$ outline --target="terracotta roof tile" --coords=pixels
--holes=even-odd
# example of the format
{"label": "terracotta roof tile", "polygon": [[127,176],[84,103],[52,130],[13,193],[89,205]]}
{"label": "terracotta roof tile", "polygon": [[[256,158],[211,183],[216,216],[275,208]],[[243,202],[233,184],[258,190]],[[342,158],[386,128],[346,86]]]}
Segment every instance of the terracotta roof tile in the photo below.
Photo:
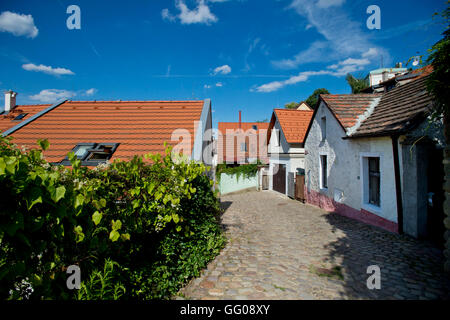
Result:
{"label": "terracotta roof tile", "polygon": [[352,127],[357,123],[358,117],[362,115],[370,106],[375,100],[377,98],[381,97],[381,94],[338,94],[334,95],[330,94],[321,94],[320,96],[330,109],[336,117],[345,130]]}
{"label": "terracotta roof tile", "polygon": [[[41,104],[37,105],[18,105],[13,108],[8,114],[0,114],[0,132],[3,132],[11,128],[25,120],[26,120],[34,115],[39,112],[50,106],[50,104]],[[20,115],[26,113],[27,115],[21,120],[15,120],[13,119]]]}
{"label": "terracotta roof tile", "polygon": [[288,143],[303,143],[304,141],[306,132],[314,112],[312,111],[300,110],[278,109],[274,109],[274,112],[281,126],[284,135]]}
{"label": "terracotta roof tile", "polygon": [[36,147],[36,140],[47,138],[50,143],[50,147],[44,154],[48,162],[59,162],[79,143],[121,143],[111,158],[131,159],[134,155],[141,155],[149,153],[164,153],[163,143],[168,141],[168,145],[177,145],[178,141],[171,142],[171,133],[177,129],[187,129],[191,135],[191,151],[194,143],[194,123],[200,119],[204,101],[74,101],[69,101],[62,104],[51,111],[12,134],[14,143],[32,148]]}
{"label": "terracotta roof tile", "polygon": [[[252,153],[250,151],[251,145],[247,152],[241,152],[237,142],[237,138],[236,135],[227,135],[227,130],[232,130],[236,133],[239,128],[239,122],[219,122],[218,125],[219,134],[218,139],[218,159],[219,163],[227,161],[229,162],[238,161],[240,157],[249,157]],[[256,134],[256,141],[257,145],[255,151],[258,155],[259,160],[264,163],[268,163],[267,150],[265,147],[266,143],[258,141],[260,133],[264,135],[265,140],[267,136],[266,133],[270,123],[260,122],[241,122],[241,128],[244,133],[252,133]],[[234,143],[234,148],[233,159],[227,159],[232,156],[227,153],[226,147],[228,142],[228,144]],[[257,130],[253,130],[253,126],[257,126]],[[247,144],[251,143],[250,139],[247,139]],[[262,145],[265,149],[261,149]]]}

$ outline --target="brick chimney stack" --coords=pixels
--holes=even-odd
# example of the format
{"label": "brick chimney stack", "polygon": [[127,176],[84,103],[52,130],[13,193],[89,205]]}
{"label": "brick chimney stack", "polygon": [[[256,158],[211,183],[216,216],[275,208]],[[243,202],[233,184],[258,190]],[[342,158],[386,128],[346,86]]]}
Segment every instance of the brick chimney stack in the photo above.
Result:
{"label": "brick chimney stack", "polygon": [[239,129],[241,129],[241,111],[239,111]]}

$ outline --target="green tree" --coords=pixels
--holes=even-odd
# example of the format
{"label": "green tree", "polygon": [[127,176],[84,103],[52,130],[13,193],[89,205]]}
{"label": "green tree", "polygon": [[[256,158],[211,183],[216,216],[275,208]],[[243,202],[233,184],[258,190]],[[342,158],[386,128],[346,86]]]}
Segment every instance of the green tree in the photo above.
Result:
{"label": "green tree", "polygon": [[330,93],[327,89],[323,88],[319,88],[315,90],[314,91],[310,96],[309,96],[305,102],[313,109],[315,109],[319,98],[320,93],[321,94],[330,94]]}
{"label": "green tree", "polygon": [[[432,64],[433,70],[427,82],[427,90],[433,95],[435,104],[435,110],[434,115],[438,117],[443,114],[445,126],[445,136],[448,144],[450,140],[450,84],[448,80],[450,77],[450,28],[449,24],[450,8],[448,7],[439,15],[443,18],[446,28],[443,34],[443,38],[433,45],[429,51],[430,53],[427,59],[427,63]],[[450,1],[447,2],[447,6],[450,2]]]}
{"label": "green tree", "polygon": [[350,86],[353,94],[356,94],[361,92],[361,91],[369,86],[369,82],[367,77],[359,77],[357,78],[350,74],[350,73],[346,75],[346,80]]}
{"label": "green tree", "polygon": [[300,104],[296,102],[291,102],[286,104],[285,103],[285,108],[288,109],[297,109]]}

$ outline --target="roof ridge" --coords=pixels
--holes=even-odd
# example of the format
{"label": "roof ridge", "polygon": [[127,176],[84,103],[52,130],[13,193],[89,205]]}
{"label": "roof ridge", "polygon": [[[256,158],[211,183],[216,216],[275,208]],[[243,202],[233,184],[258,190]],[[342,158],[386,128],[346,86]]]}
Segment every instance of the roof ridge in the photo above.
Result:
{"label": "roof ridge", "polygon": [[92,101],[82,100],[78,101],[74,100],[69,100],[66,102],[71,103],[147,103],[151,102],[158,103],[170,103],[191,102],[198,102],[203,104],[204,100],[90,100]]}

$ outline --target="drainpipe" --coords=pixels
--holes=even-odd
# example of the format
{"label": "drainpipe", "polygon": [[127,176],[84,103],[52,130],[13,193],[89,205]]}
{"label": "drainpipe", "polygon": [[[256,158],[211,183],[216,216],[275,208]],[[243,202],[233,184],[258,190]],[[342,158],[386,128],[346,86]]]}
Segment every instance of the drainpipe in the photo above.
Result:
{"label": "drainpipe", "polygon": [[400,176],[399,156],[398,145],[398,136],[396,135],[391,136],[392,142],[393,152],[394,164],[395,186],[396,191],[397,209],[397,214],[398,230],[399,234],[403,234],[403,213],[402,196],[402,192]]}

